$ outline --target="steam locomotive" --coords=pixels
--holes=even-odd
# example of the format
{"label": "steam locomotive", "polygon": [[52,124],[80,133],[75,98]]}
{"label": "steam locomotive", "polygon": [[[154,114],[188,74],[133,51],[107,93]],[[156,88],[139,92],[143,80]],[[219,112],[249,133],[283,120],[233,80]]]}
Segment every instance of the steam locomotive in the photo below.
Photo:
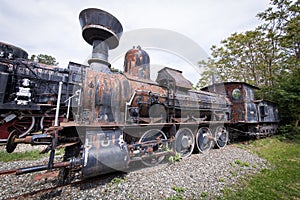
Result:
{"label": "steam locomotive", "polygon": [[[15,174],[21,174],[38,171],[62,168],[64,180],[75,171],[80,171],[83,178],[86,178],[115,171],[126,170],[137,162],[141,162],[147,166],[155,165],[163,161],[165,156],[178,154],[182,157],[187,157],[194,152],[205,152],[214,146],[221,148],[225,147],[230,136],[245,135],[261,136],[275,133],[279,121],[277,107],[272,102],[261,100],[254,100],[254,90],[259,89],[246,83],[236,82],[214,84],[200,90],[193,90],[191,82],[184,78],[181,71],[166,67],[159,71],[156,81],[150,80],[150,58],[146,51],[138,46],[130,50],[125,54],[124,67],[124,73],[112,73],[107,58],[109,49],[117,48],[123,29],[121,23],[112,15],[102,10],[91,8],[82,11],[79,16],[83,37],[87,43],[93,46],[93,52],[88,66],[70,63],[69,68],[64,70],[42,65],[26,60],[27,53],[16,47],[10,47],[17,53],[15,59],[1,58],[1,106],[2,126],[27,119],[31,124],[26,132],[16,128],[1,128],[1,135],[9,136],[5,145],[8,152],[13,152],[18,143],[24,143],[34,145],[48,145],[44,152],[50,152],[48,165],[18,169]],[[36,125],[32,118],[38,118],[41,124],[49,109],[55,114],[49,116],[49,125]],[[62,162],[54,162],[55,151],[60,148],[65,148],[65,154]],[[73,118],[64,120],[69,113],[71,109]],[[48,77],[57,75],[57,79]]]}

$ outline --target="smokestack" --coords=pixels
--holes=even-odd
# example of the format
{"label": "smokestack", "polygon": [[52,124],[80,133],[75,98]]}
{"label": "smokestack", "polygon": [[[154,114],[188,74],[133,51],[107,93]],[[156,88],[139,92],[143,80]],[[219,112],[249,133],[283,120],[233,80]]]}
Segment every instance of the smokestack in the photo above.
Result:
{"label": "smokestack", "polygon": [[108,61],[108,50],[116,48],[119,44],[119,41],[122,34],[123,30],[121,23],[114,16],[107,12],[99,9],[93,8],[89,8],[84,10],[79,14],[79,18],[82,29],[82,35],[85,41],[89,44],[93,46],[92,57],[88,62],[90,66],[93,70],[106,73],[110,73],[110,64]]}

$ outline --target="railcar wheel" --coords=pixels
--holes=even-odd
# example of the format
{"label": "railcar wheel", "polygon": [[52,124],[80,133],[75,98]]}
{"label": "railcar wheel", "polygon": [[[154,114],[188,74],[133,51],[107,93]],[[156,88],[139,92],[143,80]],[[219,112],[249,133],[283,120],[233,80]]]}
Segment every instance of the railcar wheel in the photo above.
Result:
{"label": "railcar wheel", "polygon": [[[142,159],[142,163],[147,166],[153,166],[158,164],[164,160],[165,156],[155,156],[150,154],[155,153],[156,153],[163,149],[163,144],[159,144],[159,143],[152,147],[153,149],[149,152],[146,153],[146,157],[143,157]],[[167,138],[163,131],[156,129],[151,129],[147,131],[146,131],[140,139],[139,142],[140,143],[151,142],[149,141],[157,142],[162,139],[167,139]]]}
{"label": "railcar wheel", "polygon": [[[35,122],[35,117],[33,116],[25,116],[28,114],[32,114],[30,113],[20,113],[16,118],[8,122],[6,122],[0,125],[0,141],[2,141],[6,142],[10,134],[13,130],[16,130],[19,135],[19,137],[23,137],[29,133],[33,129]],[[0,120],[4,120],[5,116],[3,119]]]}
{"label": "railcar wheel", "polygon": [[218,126],[214,131],[214,135],[216,146],[219,148],[224,148],[226,145],[228,141],[229,135],[227,129],[223,126]]}
{"label": "railcar wheel", "polygon": [[197,149],[200,151],[198,152],[204,153],[211,149],[213,141],[213,137],[211,131],[208,127],[201,127],[198,131],[196,135],[196,141]]}
{"label": "railcar wheel", "polygon": [[13,130],[10,134],[8,138],[6,146],[6,150],[8,153],[12,153],[15,149],[17,145],[18,144],[14,143],[14,139],[19,138],[19,133],[15,130]]}
{"label": "railcar wheel", "polygon": [[193,133],[189,128],[182,128],[178,130],[175,136],[175,141],[174,145],[175,151],[181,155],[181,157],[188,157],[193,151],[195,145],[195,141]]}

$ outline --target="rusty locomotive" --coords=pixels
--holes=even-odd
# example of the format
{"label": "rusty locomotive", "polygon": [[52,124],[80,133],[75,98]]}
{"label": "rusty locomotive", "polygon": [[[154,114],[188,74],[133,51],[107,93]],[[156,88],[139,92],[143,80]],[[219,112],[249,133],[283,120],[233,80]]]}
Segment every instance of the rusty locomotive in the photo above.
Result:
{"label": "rusty locomotive", "polygon": [[[254,100],[254,87],[248,84],[236,82],[217,84],[198,90],[193,90],[191,82],[184,78],[181,71],[166,67],[159,71],[156,81],[150,80],[150,59],[148,53],[138,46],[128,51],[125,56],[124,67],[124,73],[112,73],[108,61],[108,50],[117,48],[123,29],[121,23],[112,15],[102,10],[96,9],[84,9],[79,16],[83,37],[93,48],[92,57],[89,61],[89,66],[70,63],[69,68],[62,72],[52,68],[48,70],[62,74],[59,81],[52,82],[55,93],[47,92],[47,88],[42,86],[31,96],[28,82],[35,84],[42,83],[49,80],[40,78],[44,75],[36,63],[32,63],[19,59],[16,64],[10,60],[3,68],[12,67],[12,72],[22,66],[26,72],[33,74],[30,78],[26,75],[17,76],[21,73],[9,75],[7,71],[2,70],[1,76],[13,82],[15,77],[20,77],[14,83],[16,85],[6,84],[8,88],[19,87],[13,91],[1,88],[2,95],[1,108],[3,124],[10,123],[27,118],[36,117],[41,122],[43,117],[48,117],[51,123],[44,127],[36,125],[25,133],[16,128],[9,128],[5,129],[9,134],[6,144],[7,152],[13,152],[18,143],[24,143],[34,145],[48,145],[43,152],[50,152],[49,161],[47,165],[24,168],[17,170],[15,174],[22,174],[32,172],[62,168],[64,180],[74,171],[80,171],[83,178],[86,178],[115,171],[126,170],[135,162],[141,162],[148,166],[159,164],[167,155],[178,153],[181,157],[187,157],[193,152],[205,152],[214,146],[221,148],[225,147],[231,135],[237,134],[260,136],[272,134],[276,132],[279,119],[276,105],[268,101],[260,100]],[[62,162],[54,162],[55,151],[60,148],[64,148],[65,152]],[[47,107],[50,96],[41,94],[52,93],[56,106]],[[5,105],[14,105],[15,112],[6,112]],[[7,95],[15,93],[12,102],[5,102]],[[53,110],[54,115],[46,115],[48,108]],[[72,118],[64,120],[69,114],[71,106]],[[26,113],[21,118],[17,112]],[[25,51],[15,48],[25,55]],[[67,102],[68,106],[60,102]]]}

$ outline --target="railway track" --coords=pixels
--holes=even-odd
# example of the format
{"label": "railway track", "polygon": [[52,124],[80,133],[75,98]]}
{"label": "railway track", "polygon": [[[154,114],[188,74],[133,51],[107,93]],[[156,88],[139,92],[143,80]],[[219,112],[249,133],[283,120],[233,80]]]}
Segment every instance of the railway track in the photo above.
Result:
{"label": "railway track", "polygon": [[[94,183],[98,181],[104,181],[108,183],[116,177],[119,177],[125,174],[121,172],[113,172],[115,173],[111,173],[95,177],[87,179],[73,181],[69,183],[60,184],[59,182],[59,178],[58,176],[56,180],[51,180],[55,182],[55,186],[41,189],[33,190],[35,191],[28,192],[18,195],[11,197],[3,199],[5,200],[11,200],[28,198],[32,197],[35,195],[41,195],[58,191],[60,189],[67,187],[71,187],[78,186],[89,183]],[[15,170],[6,170],[4,171],[0,171],[0,175],[6,175],[13,174],[17,171]],[[58,172],[60,171],[56,171],[54,172]]]}

